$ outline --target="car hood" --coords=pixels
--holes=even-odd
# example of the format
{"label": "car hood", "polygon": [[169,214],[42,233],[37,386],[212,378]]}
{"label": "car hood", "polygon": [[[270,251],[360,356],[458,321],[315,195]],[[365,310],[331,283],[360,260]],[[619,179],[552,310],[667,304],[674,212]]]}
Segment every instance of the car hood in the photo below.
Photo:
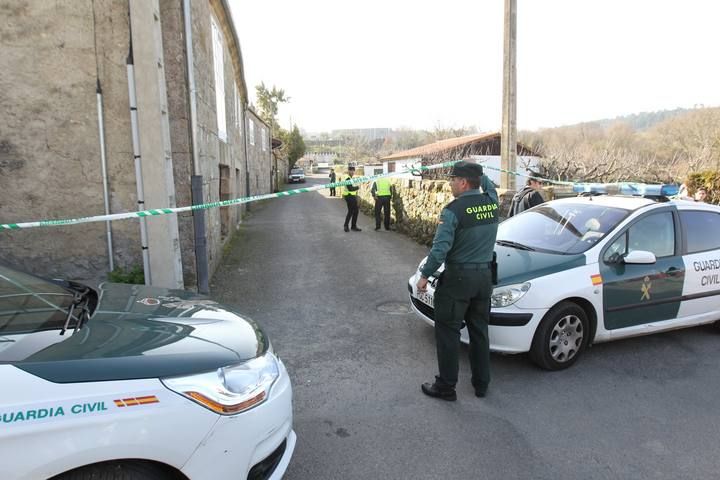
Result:
{"label": "car hood", "polygon": [[496,245],[495,249],[498,265],[498,286],[520,283],[536,278],[583,265],[587,262],[584,254],[563,255],[523,250],[505,246]]}
{"label": "car hood", "polygon": [[89,321],[77,332],[68,331],[63,337],[55,330],[8,338],[16,343],[10,347],[15,349],[13,365],[47,380],[60,383],[155,378],[199,373],[242,362],[263,354],[269,347],[269,343],[261,329],[251,320],[203,296],[184,291],[125,284],[102,284],[99,291],[99,305]]}
{"label": "car hood", "polygon": [[[495,249],[498,265],[498,282],[496,286],[501,286],[519,283],[586,264],[586,258],[584,254],[564,255],[522,250],[506,246],[496,245]],[[444,271],[444,265],[438,270]]]}

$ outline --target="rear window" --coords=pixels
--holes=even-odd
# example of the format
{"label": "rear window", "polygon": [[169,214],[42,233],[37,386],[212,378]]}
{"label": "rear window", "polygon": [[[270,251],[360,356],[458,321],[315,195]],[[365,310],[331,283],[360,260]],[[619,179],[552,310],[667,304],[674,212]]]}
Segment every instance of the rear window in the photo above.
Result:
{"label": "rear window", "polygon": [[0,335],[24,333],[30,333],[43,330],[60,329],[64,325],[68,310],[75,296],[70,292],[59,286],[40,278],[0,266]]}
{"label": "rear window", "polygon": [[687,253],[694,253],[717,249],[720,249],[720,214],[702,211],[680,211],[679,214],[685,232],[687,243]]}
{"label": "rear window", "polygon": [[291,174],[303,174],[304,172],[304,170],[302,169],[292,169],[291,172]]}
{"label": "rear window", "polygon": [[573,254],[584,252],[594,245],[617,226],[629,214],[628,210],[600,205],[587,204],[557,203],[550,202],[536,207],[501,223],[498,230],[497,239],[518,243],[539,251],[550,253]]}

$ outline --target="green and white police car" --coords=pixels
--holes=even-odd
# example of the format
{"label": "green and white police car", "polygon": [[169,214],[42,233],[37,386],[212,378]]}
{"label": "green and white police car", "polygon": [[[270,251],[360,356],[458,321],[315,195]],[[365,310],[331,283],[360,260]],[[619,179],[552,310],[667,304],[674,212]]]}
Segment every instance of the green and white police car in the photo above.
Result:
{"label": "green and white police car", "polygon": [[[671,185],[578,185],[575,189],[587,196],[550,201],[502,222],[499,226],[495,250],[498,258],[498,282],[492,294],[489,332],[492,351],[510,354],[527,352],[536,364],[550,370],[568,368],[590,344],[720,321],[720,206],[668,199],[678,188]],[[433,293],[442,268],[431,278],[427,293],[415,291],[419,270],[409,279],[411,307],[426,323],[433,324]],[[467,330],[463,329],[460,339],[467,344]],[[621,195],[598,194],[613,190]]]}
{"label": "green and white police car", "polygon": [[188,292],[133,285],[103,284],[97,290],[74,282],[44,280],[0,265],[0,479],[14,480],[111,478],[120,480],[199,479],[281,479],[293,453],[296,437],[292,427],[292,390],[286,369],[273,352],[269,340],[256,323],[209,299]]}

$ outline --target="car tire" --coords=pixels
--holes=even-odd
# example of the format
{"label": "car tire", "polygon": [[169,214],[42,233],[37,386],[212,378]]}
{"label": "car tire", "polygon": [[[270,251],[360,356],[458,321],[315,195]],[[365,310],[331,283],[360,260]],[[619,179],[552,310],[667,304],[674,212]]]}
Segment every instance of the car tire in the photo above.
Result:
{"label": "car tire", "polygon": [[179,477],[162,465],[146,461],[110,461],[86,466],[78,468],[52,478],[51,480],[155,480],[176,479]]}
{"label": "car tire", "polygon": [[585,311],[577,304],[570,302],[562,302],[553,307],[544,317],[535,333],[530,352],[530,359],[540,367],[547,370],[561,370],[572,366],[588,345],[590,332],[588,317]]}

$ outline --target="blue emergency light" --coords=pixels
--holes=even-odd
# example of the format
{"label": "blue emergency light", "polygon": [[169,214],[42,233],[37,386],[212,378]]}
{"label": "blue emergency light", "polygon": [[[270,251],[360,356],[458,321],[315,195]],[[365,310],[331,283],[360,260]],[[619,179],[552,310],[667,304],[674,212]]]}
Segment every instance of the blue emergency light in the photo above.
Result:
{"label": "blue emergency light", "polygon": [[586,183],[580,184],[573,184],[573,193],[583,193],[604,194],[608,194],[607,188],[607,184],[602,184],[594,183],[590,184]]}
{"label": "blue emergency light", "polygon": [[608,194],[632,195],[637,196],[660,196],[669,197],[675,195],[679,192],[679,186],[674,184],[653,184],[631,183],[617,183],[613,184],[577,184],[573,185],[573,192],[578,193]]}

